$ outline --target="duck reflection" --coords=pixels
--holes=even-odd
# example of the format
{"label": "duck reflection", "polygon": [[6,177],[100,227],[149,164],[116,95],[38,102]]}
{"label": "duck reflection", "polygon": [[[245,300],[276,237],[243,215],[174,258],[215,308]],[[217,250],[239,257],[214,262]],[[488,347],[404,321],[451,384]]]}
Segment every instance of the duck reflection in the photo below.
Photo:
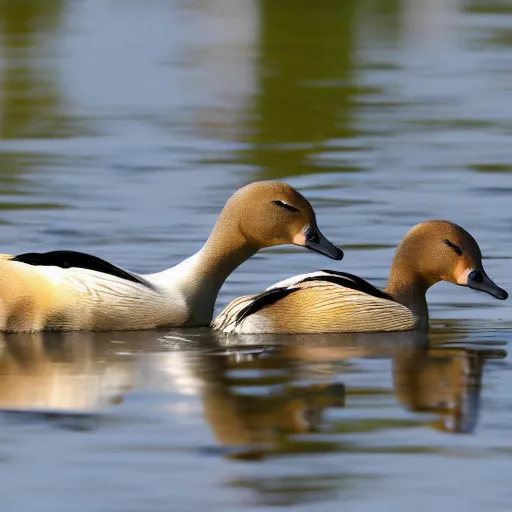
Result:
{"label": "duck reflection", "polygon": [[61,335],[53,333],[3,335],[0,344],[0,410],[86,412],[122,401],[123,394],[133,385],[133,361],[129,358],[112,351],[108,340],[99,338],[91,333],[66,333]]}
{"label": "duck reflection", "polygon": [[[125,394],[133,389],[166,393],[171,406],[165,408],[167,415],[197,414],[197,407],[172,407],[183,399],[200,401],[202,414],[226,455],[235,458],[257,458],[273,454],[355,450],[355,445],[346,445],[344,435],[429,425],[444,432],[471,433],[477,425],[485,364],[489,359],[504,358],[505,350],[491,346],[461,345],[464,335],[451,335],[449,340],[429,338],[423,333],[403,333],[344,335],[227,337],[204,329],[167,333],[50,333],[3,335],[0,346],[0,410],[76,412],[91,411],[121,403]],[[408,419],[391,414],[383,419],[379,411],[394,406],[397,401],[414,414]]]}
{"label": "duck reflection", "polygon": [[[141,331],[119,332],[49,332],[0,334],[0,410],[68,412],[90,412],[123,402],[125,395],[135,389],[164,390],[168,392],[173,387],[182,393],[187,377],[197,380],[190,372],[190,365],[199,349],[206,351],[216,346],[207,329],[189,330],[182,336],[162,336],[162,332]],[[192,385],[191,394],[198,393],[198,388]],[[209,364],[206,352],[204,361]]]}
{"label": "duck reflection", "polygon": [[318,431],[323,422],[323,412],[328,408],[345,406],[345,387],[343,383],[331,382],[326,379],[311,379],[305,384],[291,377],[293,370],[293,363],[279,352],[264,351],[257,353],[243,353],[235,352],[224,357],[211,358],[207,385],[202,387],[201,399],[205,418],[211,428],[218,443],[228,450],[228,455],[238,458],[260,458],[264,452],[278,450],[290,451],[289,440],[290,434],[299,434]]}
{"label": "duck reflection", "polygon": [[[431,347],[426,333],[372,334],[294,337],[293,342],[269,346],[260,345],[262,337],[253,339],[253,344],[244,337],[245,347],[227,347],[223,354],[203,356],[193,373],[203,381],[200,393],[205,418],[220,445],[226,448],[228,456],[239,458],[258,458],[268,454],[349,450],[355,448],[343,445],[343,434],[361,434],[379,430],[429,425],[445,432],[466,433],[473,431],[478,421],[483,372],[487,360],[506,356],[505,349],[487,346],[442,344]],[[395,399],[412,413],[426,413],[411,419],[360,416],[362,410],[382,410],[382,406],[392,406]]]}
{"label": "duck reflection", "polygon": [[504,357],[503,351],[498,349],[454,348],[432,348],[414,357],[403,357],[399,354],[394,360],[393,376],[396,395],[400,402],[409,410],[414,412],[433,413],[438,417],[429,425],[441,431],[457,433],[469,433],[474,430],[478,422],[483,371],[485,362],[490,359]]}

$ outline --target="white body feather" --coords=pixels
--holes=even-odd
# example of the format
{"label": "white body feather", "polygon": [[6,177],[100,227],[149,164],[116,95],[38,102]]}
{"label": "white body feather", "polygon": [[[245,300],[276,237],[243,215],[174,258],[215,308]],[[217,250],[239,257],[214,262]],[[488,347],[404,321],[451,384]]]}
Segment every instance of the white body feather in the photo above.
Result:
{"label": "white body feather", "polygon": [[[43,329],[66,330],[133,330],[153,328],[171,325],[209,325],[217,292],[216,286],[201,283],[201,294],[197,293],[197,268],[199,263],[197,254],[175,266],[162,272],[144,275],[132,274],[149,284],[143,284],[105,273],[83,268],[62,268],[55,266],[35,266],[20,262],[3,260],[0,276],[0,331],[34,331]],[[21,300],[9,302],[8,297],[13,289],[20,289]],[[38,301],[38,307],[24,306]]]}

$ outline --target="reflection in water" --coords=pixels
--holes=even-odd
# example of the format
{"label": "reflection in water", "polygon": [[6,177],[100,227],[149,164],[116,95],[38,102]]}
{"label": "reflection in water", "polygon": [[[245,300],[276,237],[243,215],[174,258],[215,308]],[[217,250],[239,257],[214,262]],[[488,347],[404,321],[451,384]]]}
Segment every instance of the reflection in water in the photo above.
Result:
{"label": "reflection in water", "polygon": [[[219,443],[234,457],[260,457],[266,454],[340,450],[341,444],[322,441],[322,432],[346,433],[404,426],[403,420],[373,420],[351,423],[338,416],[326,418],[326,411],[349,407],[363,397],[375,399],[391,391],[367,387],[372,376],[360,361],[375,359],[392,362],[394,392],[401,403],[411,411],[432,413],[436,418],[432,425],[445,431],[470,433],[476,426],[484,364],[487,359],[505,356],[503,350],[470,346],[429,347],[425,333],[295,336],[292,342],[284,337],[272,337],[270,346],[264,336],[245,336],[246,346],[231,347],[225,344],[225,338],[214,333],[170,335],[161,337],[145,333],[98,334],[77,332],[4,335],[0,358],[0,408],[10,410],[89,411],[122,401],[122,395],[132,389],[148,386],[200,395],[205,417]],[[315,432],[320,435],[302,439],[295,435]],[[177,340],[182,345],[162,352]],[[114,341],[118,336],[124,341],[118,344]],[[420,420],[405,424],[422,424]]]}
{"label": "reflection in water", "polygon": [[[66,106],[59,82],[55,46],[64,11],[65,0],[25,0],[21,2],[0,0],[0,142],[9,139],[26,139],[61,137],[70,137],[74,130],[69,114],[64,112]],[[0,155],[0,210],[43,210],[61,208],[60,199],[41,200],[41,196],[33,200],[30,185],[23,181],[27,173],[54,163],[50,156],[36,153],[27,144],[21,152],[9,151],[9,143],[2,143]]]}
{"label": "reflection in water", "polygon": [[[316,3],[301,1],[283,1],[261,0],[261,18],[259,76],[259,89],[255,103],[254,119],[250,139],[251,145],[247,159],[249,163],[262,170],[257,179],[274,178],[327,170],[314,161],[315,154],[324,150],[327,142],[337,140],[338,150],[343,148],[343,139],[353,138],[355,134],[352,101],[357,91],[353,74],[354,58],[354,21],[357,3],[353,0],[340,0]],[[344,165],[342,157],[336,161],[337,169],[354,170],[351,165]]]}
{"label": "reflection in water", "polygon": [[416,357],[411,358],[399,356],[394,359],[394,385],[397,396],[402,404],[412,411],[434,413],[438,418],[430,424],[436,428],[446,432],[469,433],[475,429],[479,415],[483,368],[487,359],[505,357],[502,351],[489,349],[483,351],[467,348],[436,348],[427,350]]}
{"label": "reflection in water", "polygon": [[200,16],[195,16],[194,35],[187,55],[199,71],[187,85],[197,95],[195,108],[196,112],[195,122],[202,137],[223,138],[238,140],[247,123],[248,107],[249,99],[253,96],[255,87],[255,49],[257,45],[259,22],[258,0],[214,0],[193,6],[193,10],[200,10]]}
{"label": "reflection in water", "polygon": [[[432,413],[436,419],[428,418],[427,423],[448,432],[470,432],[475,428],[479,410],[479,400],[484,363],[488,358],[503,358],[506,353],[503,349],[462,346],[448,348],[428,346],[426,335],[421,333],[402,333],[393,335],[363,335],[296,337],[290,345],[256,348],[246,351],[234,350],[222,358],[202,359],[199,371],[208,369],[201,395],[206,418],[221,445],[240,449],[235,453],[230,449],[231,456],[248,456],[315,451],[357,451],[357,447],[344,445],[343,441],[323,440],[322,432],[344,434],[423,425],[423,420],[368,419],[351,421],[349,410],[343,417],[333,414],[333,408],[350,407],[362,399],[366,402],[373,399],[378,408],[380,398],[390,391],[368,387],[365,377],[372,381],[372,372],[367,373],[361,360],[378,358],[392,362],[394,392],[401,403],[411,411]],[[295,435],[305,433],[319,434],[302,438]]]}
{"label": "reflection in water", "polygon": [[122,355],[113,350],[111,343],[105,343],[92,333],[68,333],[61,336],[55,334],[37,333],[32,335],[22,334],[3,335],[0,351],[0,408],[4,410],[37,411],[87,412],[122,400],[122,396],[133,384],[133,370],[131,358]]}
{"label": "reflection in water", "polygon": [[[429,346],[426,334],[417,333],[276,337],[226,337],[205,329],[177,331],[167,334],[146,332],[122,333],[40,333],[36,335],[5,335],[0,354],[0,410],[37,413],[38,418],[46,419],[49,410],[52,423],[58,418],[68,421],[72,412],[73,424],[79,419],[81,430],[102,429],[103,423],[89,423],[95,412],[102,409],[112,415],[120,413],[124,426],[137,432],[128,444],[114,444],[101,461],[119,449],[138,456],[146,450],[153,458],[155,442],[159,450],[170,450],[177,457],[187,436],[182,426],[204,421],[214,437],[217,447],[204,450],[202,438],[190,447],[194,454],[222,454],[225,460],[262,460],[271,456],[302,456],[306,460],[305,474],[290,473],[274,478],[256,471],[254,476],[236,475],[223,482],[225,486],[253,491],[256,501],[268,505],[314,502],[335,498],[342,489],[351,489],[368,474],[359,472],[356,477],[336,466],[320,471],[307,468],[307,460],[337,454],[402,454],[439,453],[443,447],[420,444],[404,445],[396,440],[412,429],[414,441],[423,435],[419,428],[433,426],[442,432],[471,432],[477,424],[485,360],[504,357],[506,351],[488,346],[462,345],[455,334],[452,338],[458,344]],[[158,410],[158,422],[140,423],[141,414],[150,417]],[[146,402],[148,390],[155,396],[167,397],[166,401]],[[415,414],[405,419],[396,402]],[[128,394],[146,396],[146,400],[127,400]],[[189,407],[191,401],[200,403],[201,408]],[[151,442],[163,428],[160,441]]]}
{"label": "reflection in water", "polygon": [[[0,54],[2,61],[0,117],[0,138],[22,138],[38,136],[54,136],[62,132],[62,99],[55,79],[56,69],[50,65],[56,61],[48,58],[48,54],[52,55],[51,38],[58,28],[65,2],[61,0],[47,0],[43,2],[36,0],[25,0],[19,3],[6,0],[0,2],[0,24],[2,31]],[[65,134],[69,133],[69,126],[65,126]]]}

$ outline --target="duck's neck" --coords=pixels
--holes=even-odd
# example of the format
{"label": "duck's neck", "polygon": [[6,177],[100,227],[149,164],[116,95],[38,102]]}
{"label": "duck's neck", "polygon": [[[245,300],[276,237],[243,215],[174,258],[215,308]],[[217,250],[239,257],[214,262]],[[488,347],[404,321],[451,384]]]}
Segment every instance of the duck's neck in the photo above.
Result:
{"label": "duck's neck", "polygon": [[159,274],[159,282],[170,289],[177,289],[185,300],[188,318],[187,325],[208,325],[212,319],[216,298],[221,287],[229,275],[241,264],[257,252],[259,248],[245,238],[236,227],[227,225],[219,219],[210,236],[202,248],[195,254],[176,266]]}
{"label": "duck's neck", "polygon": [[410,269],[410,265],[402,265],[399,261],[393,263],[387,285],[384,291],[396,301],[410,309],[418,319],[418,328],[426,328],[428,325],[428,310],[426,298],[426,293],[429,287],[433,284],[417,273]]}
{"label": "duck's neck", "polygon": [[199,293],[207,286],[214,295],[213,302],[214,302],[219,291],[224,282],[231,273],[241,264],[256,253],[260,249],[250,243],[241,235],[237,233],[220,233],[214,230],[202,249],[195,256],[196,260],[195,269],[196,274],[194,280]]}

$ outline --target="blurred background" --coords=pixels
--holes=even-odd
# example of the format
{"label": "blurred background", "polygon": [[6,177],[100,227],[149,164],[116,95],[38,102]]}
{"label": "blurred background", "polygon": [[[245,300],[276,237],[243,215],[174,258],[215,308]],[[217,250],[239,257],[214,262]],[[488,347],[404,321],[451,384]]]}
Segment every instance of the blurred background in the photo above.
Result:
{"label": "blurred background", "polygon": [[[228,196],[243,184],[260,179],[283,179],[300,190],[314,205],[322,232],[346,251],[341,263],[290,247],[263,251],[235,271],[221,291],[216,311],[238,295],[256,292],[284,277],[325,267],[356,273],[384,287],[395,246],[413,224],[431,218],[445,218],[463,225],[479,242],[488,274],[509,292],[512,287],[512,0],[0,0],[0,225],[3,253],[71,249],[93,253],[134,271],[149,272],[168,268],[200,248]],[[7,412],[0,422],[0,509],[29,511],[79,511],[242,510],[258,511],[295,505],[305,510],[363,510],[377,502],[381,509],[449,510],[460,505],[469,510],[509,510],[512,490],[503,475],[510,471],[511,363],[503,348],[511,337],[512,303],[443,283],[428,292],[434,338],[441,343],[479,343],[483,348],[424,354],[403,347],[374,353],[354,348],[353,341],[320,340],[304,351],[283,351],[276,339],[227,349],[200,333],[5,338],[0,355],[0,407]]]}

